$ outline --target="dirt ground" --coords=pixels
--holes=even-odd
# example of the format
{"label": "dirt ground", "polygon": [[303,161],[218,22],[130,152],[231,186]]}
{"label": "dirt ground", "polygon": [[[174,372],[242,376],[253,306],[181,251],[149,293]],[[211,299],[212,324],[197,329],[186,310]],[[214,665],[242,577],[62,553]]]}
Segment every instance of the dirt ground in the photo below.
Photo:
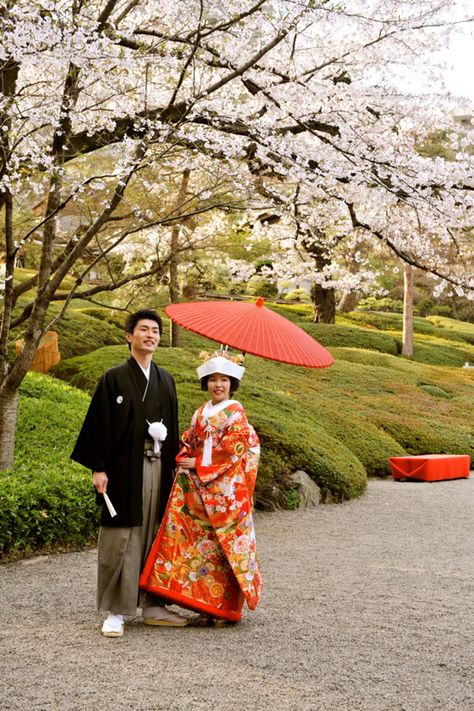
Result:
{"label": "dirt ground", "polygon": [[315,509],[256,515],[259,555],[264,575],[264,595],[256,612],[246,611],[241,624],[223,629],[203,628],[168,629],[144,627],[139,616],[127,622],[123,639],[105,639],[100,634],[102,618],[95,610],[95,550],[33,558],[0,567],[0,709],[28,711],[197,710],[254,711],[277,709],[281,711],[470,711],[474,710],[473,585],[474,559],[474,479],[432,483],[372,481],[364,498],[340,505],[320,506]]}

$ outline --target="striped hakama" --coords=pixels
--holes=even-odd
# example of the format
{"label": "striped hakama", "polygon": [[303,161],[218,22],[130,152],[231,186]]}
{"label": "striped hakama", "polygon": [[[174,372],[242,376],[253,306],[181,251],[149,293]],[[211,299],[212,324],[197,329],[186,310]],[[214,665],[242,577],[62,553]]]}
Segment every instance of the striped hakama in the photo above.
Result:
{"label": "striped hakama", "polygon": [[117,527],[101,526],[99,531],[98,554],[97,606],[99,611],[111,611],[117,614],[135,615],[139,606],[163,605],[164,602],[147,592],[145,601],[143,592],[139,594],[139,580],[141,571],[159,527],[158,512],[161,483],[161,458],[153,459],[145,456],[143,467],[143,522],[141,526],[125,527]]}

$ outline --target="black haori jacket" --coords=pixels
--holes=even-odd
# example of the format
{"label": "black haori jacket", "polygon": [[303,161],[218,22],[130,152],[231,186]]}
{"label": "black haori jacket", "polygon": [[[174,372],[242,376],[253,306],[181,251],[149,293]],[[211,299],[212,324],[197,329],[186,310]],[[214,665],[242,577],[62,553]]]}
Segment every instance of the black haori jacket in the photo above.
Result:
{"label": "black haori jacket", "polygon": [[[179,439],[176,390],[173,378],[167,371],[151,363],[149,384],[137,361],[132,356],[123,364],[109,369],[102,377],[93,396],[71,458],[93,471],[106,471],[108,478],[107,492],[118,515],[112,519],[104,503],[102,510],[101,525],[120,527],[138,526],[142,524],[143,508],[142,496],[144,444],[146,438],[151,439],[147,433],[148,427],[147,421],[163,421],[168,430],[166,439],[161,443],[162,477],[160,499],[160,518],[164,512],[171,488],[176,455],[179,447]],[[98,501],[103,502],[103,497],[98,495]],[[142,400],[146,389],[146,397]]]}

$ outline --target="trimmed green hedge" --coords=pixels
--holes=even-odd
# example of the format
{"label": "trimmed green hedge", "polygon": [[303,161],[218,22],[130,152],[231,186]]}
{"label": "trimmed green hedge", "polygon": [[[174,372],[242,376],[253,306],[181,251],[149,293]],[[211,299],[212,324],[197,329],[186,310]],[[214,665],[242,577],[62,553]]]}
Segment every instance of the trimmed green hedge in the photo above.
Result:
{"label": "trimmed green hedge", "polygon": [[97,534],[98,524],[98,514],[90,474],[68,458],[89,400],[88,396],[64,383],[36,373],[29,373],[22,385],[16,443],[15,466],[13,470],[0,472],[0,556],[7,559],[39,550],[78,547],[94,542]]}
{"label": "trimmed green hedge", "polygon": [[398,442],[407,454],[416,455],[431,453],[442,454],[469,454],[474,457],[474,433],[467,422],[464,427],[445,425],[441,428],[438,420],[430,420],[430,411],[425,418],[415,417],[410,413],[403,416],[391,414],[386,416],[379,422],[379,426]]}
{"label": "trimmed green hedge", "polygon": [[323,345],[330,350],[332,347],[345,346],[374,350],[389,353],[395,355],[401,350],[396,338],[385,333],[349,326],[344,326],[325,324],[305,324],[305,330]]}
{"label": "trimmed green hedge", "polygon": [[[474,456],[474,442],[470,424],[473,415],[474,381],[471,371],[458,367],[435,366],[394,355],[399,332],[380,333],[367,327],[312,325],[308,307],[297,305],[278,309],[321,340],[332,340],[331,351],[336,361],[332,368],[309,370],[246,356],[247,371],[238,394],[260,436],[263,447],[256,492],[257,505],[265,508],[294,503],[294,493],[289,474],[301,468],[338,501],[360,495],[365,490],[367,475],[388,475],[388,457],[412,453],[466,453]],[[15,466],[13,471],[0,474],[0,551],[5,558],[49,547],[83,545],[94,541],[99,520],[89,474],[68,459],[95,385],[104,370],[128,358],[129,350],[123,343],[122,331],[94,309],[86,309],[79,319],[90,319],[99,334],[105,323],[118,330],[121,345],[104,346],[91,353],[63,360],[53,374],[81,388],[82,392],[52,377],[29,374],[22,387]],[[182,331],[182,348],[167,348],[167,323],[156,361],[175,375],[180,403],[180,429],[187,428],[194,409],[204,400],[195,371],[200,350],[213,351],[217,345],[191,333]],[[437,337],[435,332],[421,334],[420,360],[433,360],[472,353],[468,326],[444,318],[442,327],[429,323],[443,338]],[[448,328],[457,338],[444,338]],[[77,336],[75,329],[70,330],[72,344]]]}
{"label": "trimmed green hedge", "polygon": [[104,319],[99,319],[81,310],[69,310],[56,326],[58,334],[59,349],[62,359],[66,359],[72,356],[85,353],[89,353],[104,345],[122,344],[124,340],[124,329]]}

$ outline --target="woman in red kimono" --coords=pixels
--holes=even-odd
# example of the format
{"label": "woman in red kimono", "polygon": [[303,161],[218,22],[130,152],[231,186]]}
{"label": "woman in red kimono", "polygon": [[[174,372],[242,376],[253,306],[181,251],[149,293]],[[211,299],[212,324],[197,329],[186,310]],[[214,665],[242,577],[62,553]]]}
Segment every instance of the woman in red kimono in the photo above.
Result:
{"label": "woman in red kimono", "polygon": [[248,422],[242,405],[229,397],[237,389],[245,369],[220,352],[197,369],[202,389],[208,389],[211,398],[194,413],[190,427],[183,435],[181,449],[177,457],[178,471],[165,515],[141,576],[140,587],[183,607],[202,613],[205,617],[236,621],[240,620],[245,599],[250,609],[255,609],[261,593],[261,578],[256,556],[256,544],[252,513],[252,500],[259,460],[259,440],[253,428]]}

